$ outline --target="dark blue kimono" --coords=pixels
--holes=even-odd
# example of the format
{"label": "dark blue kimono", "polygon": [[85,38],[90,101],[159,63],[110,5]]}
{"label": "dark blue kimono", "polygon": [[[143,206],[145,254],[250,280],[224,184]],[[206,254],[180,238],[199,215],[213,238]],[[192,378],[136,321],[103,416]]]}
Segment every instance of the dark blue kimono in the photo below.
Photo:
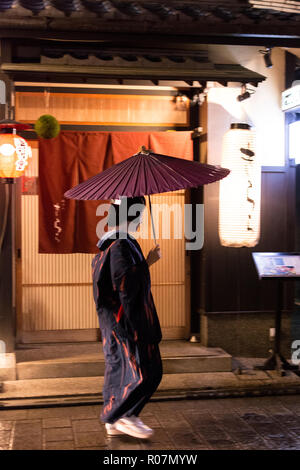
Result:
{"label": "dark blue kimono", "polygon": [[104,403],[101,418],[103,422],[112,423],[123,416],[138,415],[159,385],[162,377],[162,364],[158,344],[161,340],[161,330],[151,291],[151,285],[149,269],[138,242],[127,233],[124,240],[118,231],[110,238],[104,237],[98,244],[100,251],[92,260],[94,298],[96,306],[102,338],[105,361],[105,371],[103,393]]}

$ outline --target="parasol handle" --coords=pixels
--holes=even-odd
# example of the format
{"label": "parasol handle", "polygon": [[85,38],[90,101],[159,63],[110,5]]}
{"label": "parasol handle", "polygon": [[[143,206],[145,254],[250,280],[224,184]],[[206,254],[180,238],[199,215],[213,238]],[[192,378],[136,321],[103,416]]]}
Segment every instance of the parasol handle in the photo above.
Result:
{"label": "parasol handle", "polygon": [[148,195],[149,205],[150,214],[151,218],[152,230],[155,243],[156,245],[157,241],[156,243],[156,237],[154,224],[152,210],[150,195]]}
{"label": "parasol handle", "polygon": [[143,154],[148,155],[151,153],[153,153],[153,150],[151,149],[147,149],[146,146],[142,145],[139,149],[139,153]]}

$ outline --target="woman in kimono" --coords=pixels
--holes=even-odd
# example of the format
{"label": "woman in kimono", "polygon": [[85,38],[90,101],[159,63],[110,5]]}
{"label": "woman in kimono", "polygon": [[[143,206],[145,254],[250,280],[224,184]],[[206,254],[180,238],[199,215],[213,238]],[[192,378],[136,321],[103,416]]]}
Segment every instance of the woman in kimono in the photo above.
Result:
{"label": "woman in kimono", "polygon": [[[100,418],[104,422],[108,435],[126,434],[140,438],[148,438],[153,434],[153,430],[144,424],[138,416],[143,408],[157,388],[162,378],[162,363],[158,344],[161,340],[161,330],[151,291],[149,267],[160,258],[158,245],[150,251],[146,260],[136,239],[128,233],[129,229],[137,231],[145,205],[145,197],[117,199],[111,204],[108,217],[108,226],[113,229],[106,233],[97,244],[101,252],[94,257],[92,263],[94,298],[98,315],[105,361],[105,371],[103,391],[104,404]],[[138,209],[138,215],[128,215],[134,208]]]}

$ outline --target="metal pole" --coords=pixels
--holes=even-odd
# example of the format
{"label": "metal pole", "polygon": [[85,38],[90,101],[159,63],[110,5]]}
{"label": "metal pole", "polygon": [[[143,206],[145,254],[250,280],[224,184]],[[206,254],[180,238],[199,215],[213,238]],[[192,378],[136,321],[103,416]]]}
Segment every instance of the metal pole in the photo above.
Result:
{"label": "metal pole", "polygon": [[150,214],[151,218],[152,229],[153,235],[155,241],[155,245],[157,243],[156,241],[156,237],[154,224],[152,210],[150,195],[148,195],[149,205]]}
{"label": "metal pole", "polygon": [[280,351],[281,329],[281,315],[283,304],[283,281],[279,279],[277,285],[277,304],[276,309],[275,330],[275,338],[274,349],[274,353],[280,355]]}
{"label": "metal pole", "polygon": [[[13,191],[13,185],[8,185],[9,193],[9,203],[7,221],[6,227],[0,254],[0,303],[1,307],[0,312],[0,340],[5,341],[6,351],[8,353],[14,352],[15,346],[15,327],[14,290],[14,265],[13,261],[14,251],[14,229],[13,220],[14,214]],[[6,191],[1,182],[0,193],[1,195]],[[3,209],[2,207],[1,214]]]}

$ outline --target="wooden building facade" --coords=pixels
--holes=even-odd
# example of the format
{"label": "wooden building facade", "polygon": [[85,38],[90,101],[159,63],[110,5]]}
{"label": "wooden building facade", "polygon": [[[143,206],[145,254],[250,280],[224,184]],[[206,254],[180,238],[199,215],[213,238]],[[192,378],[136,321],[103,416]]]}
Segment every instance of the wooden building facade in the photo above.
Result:
{"label": "wooden building facade", "polygon": [[[210,137],[208,100],[188,107],[185,113],[174,112],[174,98],[178,91],[187,95],[191,104],[195,94],[202,93],[211,81],[226,87],[229,83],[259,85],[266,77],[235,63],[212,63],[207,56],[207,43],[270,46],[297,46],[298,15],[259,12],[244,2],[221,2],[194,2],[190,1],[157,3],[143,2],[115,2],[109,7],[110,2],[68,2],[68,12],[63,2],[50,2],[51,8],[42,2],[18,2],[14,15],[0,1],[1,53],[1,79],[6,85],[6,104],[1,105],[2,117],[13,117],[21,121],[32,122],[47,111],[59,118],[63,130],[154,131],[192,131],[194,160],[207,162],[207,148]],[[222,348],[235,355],[266,356],[268,351],[268,329],[272,327],[275,299],[273,286],[258,281],[251,258],[251,251],[290,251],[294,249],[295,168],[290,164],[286,155],[283,167],[262,167],[262,190],[261,241],[254,249],[225,248],[220,245],[217,229],[218,209],[218,182],[191,192],[164,196],[172,202],[190,200],[194,203],[205,203],[205,240],[202,250],[185,253],[182,243],[172,243],[164,248],[170,260],[154,273],[154,287],[162,314],[165,339],[188,338],[192,332],[198,334],[203,345]],[[60,304],[59,290],[70,291],[66,299],[73,299],[82,311],[86,308],[90,283],[88,271],[90,255],[79,255],[71,261],[64,255],[44,255],[62,258],[55,267],[49,257],[47,263],[35,256],[37,243],[37,187],[38,169],[35,163],[30,170],[27,193],[18,183],[16,191],[11,190],[11,204],[6,233],[0,258],[1,283],[0,287],[1,305],[0,328],[9,352],[22,343],[70,341],[93,341],[97,339],[96,317],[60,318],[67,305]],[[291,285],[286,291],[284,324],[285,354],[290,348],[290,313],[293,307],[293,289]],[[128,111],[128,91],[143,108],[149,106],[144,123],[136,106],[134,119],[125,121],[121,106]],[[93,113],[93,99],[104,101],[103,115]],[[296,64],[288,56],[287,69],[291,70],[286,86],[290,84]],[[81,279],[67,277],[72,268],[75,262]],[[87,290],[77,301],[72,292],[73,288]],[[278,34],[278,26],[284,23],[289,34]],[[31,133],[36,164],[37,159],[36,136]],[[1,185],[0,210],[2,214],[5,188]],[[21,18],[26,19],[27,29],[21,27]],[[58,294],[51,297],[46,292],[54,289]],[[165,102],[157,114],[158,100]],[[113,103],[118,103],[118,112],[113,114]],[[176,256],[179,261],[176,265],[172,261]],[[40,302],[45,299],[47,310]],[[12,230],[16,235],[15,242],[11,235]],[[22,220],[15,216],[22,213]]]}

